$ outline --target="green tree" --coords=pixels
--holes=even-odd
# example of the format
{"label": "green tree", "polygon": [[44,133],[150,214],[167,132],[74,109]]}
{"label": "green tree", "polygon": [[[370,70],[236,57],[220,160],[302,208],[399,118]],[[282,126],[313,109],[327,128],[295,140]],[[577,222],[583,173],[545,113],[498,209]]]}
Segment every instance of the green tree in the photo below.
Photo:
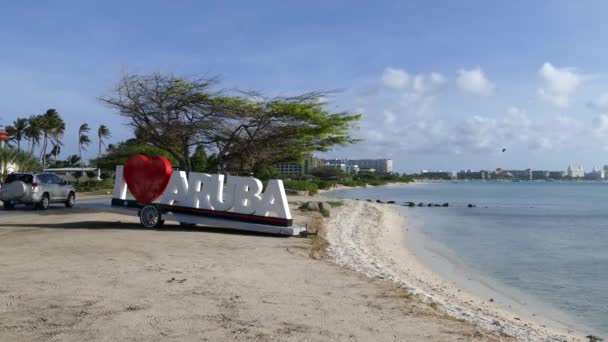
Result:
{"label": "green tree", "polygon": [[123,165],[130,156],[139,154],[149,156],[163,156],[169,159],[173,166],[178,164],[174,157],[168,151],[148,145],[143,144],[134,139],[132,139],[119,144],[118,145],[115,150],[109,152],[105,155],[92,161],[92,163],[102,170],[114,171],[117,165]]}
{"label": "green tree", "polygon": [[46,159],[48,143],[50,141],[55,142],[55,144],[61,144],[61,139],[63,136],[65,129],[65,124],[63,120],[59,114],[55,109],[49,109],[41,117],[40,125],[43,141],[41,153],[41,158],[43,170],[46,166]]}
{"label": "green tree", "polygon": [[200,146],[216,155],[218,169],[223,172],[249,173],[260,167],[301,159],[303,153],[315,151],[325,151],[337,145],[345,145],[358,141],[350,137],[350,131],[361,116],[348,113],[331,113],[325,110],[320,98],[327,94],[322,92],[310,93],[297,96],[263,99],[258,94],[250,93],[245,96],[235,96],[212,90],[215,80],[185,79],[170,75],[154,74],[150,75],[124,75],[118,84],[114,96],[99,98],[102,102],[119,111],[134,129],[136,135],[148,144],[168,151],[179,163],[180,167],[186,171],[192,170],[191,149]]}
{"label": "green tree", "polygon": [[80,165],[82,169],[83,174],[84,172],[84,165],[82,159],[82,150],[86,151],[86,146],[87,146],[92,142],[86,133],[90,132],[90,128],[86,122],[79,127],[78,136],[79,137],[78,141],[79,153]]}
{"label": "green tree", "polygon": [[80,185],[79,179],[80,181],[80,177],[81,179],[83,175],[84,175],[82,171],[74,171],[76,172],[71,172],[71,174],[76,180],[78,185],[79,183]]}
{"label": "green tree", "polygon": [[29,141],[30,154],[33,156],[34,154],[35,148],[40,142],[41,132],[42,128],[41,127],[42,119],[40,115],[31,115],[27,120],[28,124],[24,132],[25,139]]}
{"label": "green tree", "polygon": [[214,126],[214,139],[220,171],[229,171],[241,173],[250,173],[258,168],[284,162],[295,162],[301,160],[304,154],[316,151],[326,151],[338,145],[342,146],[359,141],[350,137],[350,131],[360,119],[360,115],[343,112],[339,113],[330,113],[323,108],[323,104],[318,100],[327,93],[318,92],[289,97],[281,97],[265,100],[257,96],[254,102],[247,98],[236,97],[217,99],[224,116],[222,120]]}
{"label": "green tree", "polygon": [[88,179],[88,183],[90,184],[93,180],[97,179],[97,177],[98,175],[96,171],[86,171],[86,173],[85,173]]}
{"label": "green tree", "polygon": [[111,137],[111,133],[108,127],[104,125],[100,125],[97,132],[99,144],[98,153],[98,158],[101,157],[102,153],[102,146],[105,146],[104,139]]}
{"label": "green tree", "polygon": [[192,171],[199,172],[203,172],[207,171],[207,156],[204,147],[200,146],[198,146],[195,151],[191,157],[191,159]]}
{"label": "green tree", "polygon": [[310,174],[321,179],[337,179],[339,180],[343,178],[349,177],[350,175],[342,169],[329,167],[318,167],[320,168],[315,168],[310,170]]}
{"label": "green tree", "polygon": [[18,170],[29,171],[38,171],[41,169],[40,165],[35,158],[31,155],[25,152],[20,151],[17,149],[6,147],[0,147],[0,174],[3,180],[6,175],[7,175],[9,167],[13,165],[17,167]]}
{"label": "green tree", "polygon": [[49,161],[51,161],[54,163],[56,163],[58,159],[57,158],[61,150],[61,146],[57,144],[54,144],[50,153],[46,155],[46,159]]}
{"label": "green tree", "polygon": [[280,177],[280,174],[276,168],[272,166],[264,166],[266,167],[261,167],[257,169],[254,173],[255,177],[261,180],[266,180],[275,179]]}
{"label": "green tree", "polygon": [[16,141],[18,150],[21,150],[21,142],[25,137],[25,132],[28,126],[28,120],[24,118],[17,118],[11,126],[7,126],[5,129],[12,141]]}

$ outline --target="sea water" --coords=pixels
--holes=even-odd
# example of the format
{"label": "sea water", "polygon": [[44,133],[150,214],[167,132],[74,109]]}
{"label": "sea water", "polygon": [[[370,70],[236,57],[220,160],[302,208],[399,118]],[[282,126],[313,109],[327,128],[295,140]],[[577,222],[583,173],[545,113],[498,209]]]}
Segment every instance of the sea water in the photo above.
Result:
{"label": "sea water", "polygon": [[[429,203],[449,203],[449,207],[401,207],[408,220],[414,222],[422,233],[446,249],[446,255],[453,255],[472,269],[491,280],[530,296],[567,315],[576,322],[592,329],[596,333],[608,338],[608,183],[600,182],[442,182],[396,186],[350,189],[333,192],[330,196],[388,201],[393,200],[400,204],[406,201]],[[470,209],[469,204],[476,205]]]}

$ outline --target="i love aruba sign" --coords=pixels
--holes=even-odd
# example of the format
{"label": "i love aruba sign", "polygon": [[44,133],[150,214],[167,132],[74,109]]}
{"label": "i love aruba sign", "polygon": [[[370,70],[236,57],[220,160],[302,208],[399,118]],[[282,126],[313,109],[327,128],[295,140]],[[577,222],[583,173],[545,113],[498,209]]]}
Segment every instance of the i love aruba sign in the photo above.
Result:
{"label": "i love aruba sign", "polygon": [[[112,202],[113,206],[141,207],[156,202],[161,209],[174,212],[255,223],[288,227],[293,224],[282,180],[270,180],[264,192],[262,182],[252,177],[225,176],[220,174],[211,174],[191,172],[187,175],[185,171],[174,171],[168,159],[161,156],[148,157],[141,155],[136,155],[129,158],[125,164],[116,167],[115,185]],[[128,191],[135,199],[128,200]]]}

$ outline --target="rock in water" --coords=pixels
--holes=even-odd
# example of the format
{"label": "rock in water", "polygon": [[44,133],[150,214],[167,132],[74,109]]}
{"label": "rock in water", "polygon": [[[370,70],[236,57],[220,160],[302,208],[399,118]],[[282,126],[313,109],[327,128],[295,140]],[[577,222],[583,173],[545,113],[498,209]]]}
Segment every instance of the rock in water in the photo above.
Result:
{"label": "rock in water", "polygon": [[442,206],[444,207],[448,207],[449,205],[450,204],[446,202],[445,204],[444,202]]}
{"label": "rock in water", "polygon": [[387,204],[395,204],[395,201],[394,201],[390,200],[392,201],[387,201]]}
{"label": "rock in water", "polygon": [[423,207],[424,205],[425,204],[421,202],[419,203],[418,204],[419,207]]}
{"label": "rock in water", "polygon": [[380,200],[376,200],[376,203],[384,203],[384,202]]}
{"label": "rock in water", "polygon": [[477,206],[473,204],[468,204],[467,207],[472,208]]}

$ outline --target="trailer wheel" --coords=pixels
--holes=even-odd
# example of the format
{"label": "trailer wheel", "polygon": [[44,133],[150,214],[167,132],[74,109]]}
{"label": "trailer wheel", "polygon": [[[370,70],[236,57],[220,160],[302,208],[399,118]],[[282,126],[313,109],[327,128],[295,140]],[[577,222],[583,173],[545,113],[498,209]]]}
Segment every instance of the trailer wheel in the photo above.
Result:
{"label": "trailer wheel", "polygon": [[149,228],[157,228],[161,227],[164,222],[162,219],[162,214],[160,210],[157,206],[153,205],[146,205],[140,212],[140,222],[144,227]]}

